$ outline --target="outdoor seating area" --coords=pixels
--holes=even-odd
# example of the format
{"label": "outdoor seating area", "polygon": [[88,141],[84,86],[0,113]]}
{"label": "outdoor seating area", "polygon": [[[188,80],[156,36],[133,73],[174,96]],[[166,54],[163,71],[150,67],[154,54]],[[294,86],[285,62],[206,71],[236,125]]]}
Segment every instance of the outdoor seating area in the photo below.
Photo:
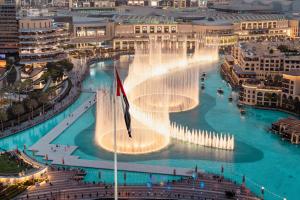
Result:
{"label": "outdoor seating area", "polygon": [[[138,199],[217,199],[221,200],[230,198],[231,197],[241,199],[258,199],[252,195],[246,187],[228,181],[221,176],[199,173],[196,178],[188,177],[182,178],[177,181],[171,181],[158,183],[152,182],[145,183],[144,185],[119,185],[119,199],[129,199],[133,198]],[[50,167],[49,174],[49,181],[47,182],[30,188],[16,199],[22,200],[31,199],[60,199],[64,200],[71,199],[113,199],[114,195],[114,189],[112,185],[101,182],[102,183],[87,183],[82,181],[82,179],[78,179],[79,176],[83,178],[84,176],[84,171],[75,169],[69,170],[64,168]],[[151,179],[152,174],[149,174],[149,179]]]}

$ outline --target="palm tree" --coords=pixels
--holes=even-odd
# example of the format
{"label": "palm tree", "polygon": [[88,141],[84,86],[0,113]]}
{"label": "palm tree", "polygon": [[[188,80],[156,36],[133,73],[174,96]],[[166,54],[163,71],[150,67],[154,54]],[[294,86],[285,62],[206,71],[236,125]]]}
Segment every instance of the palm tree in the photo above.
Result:
{"label": "palm tree", "polygon": [[30,110],[31,114],[31,118],[33,118],[33,110],[37,108],[38,106],[38,102],[34,99],[27,99],[25,102],[26,107]]}
{"label": "palm tree", "polygon": [[2,131],[2,133],[4,129],[3,124],[4,121],[7,121],[8,118],[7,113],[4,109],[0,109],[0,118]]}
{"label": "palm tree", "polygon": [[18,104],[14,104],[12,108],[12,110],[13,114],[17,116],[18,118],[18,125],[20,122],[20,115],[26,112],[25,111],[23,104],[19,103]]}
{"label": "palm tree", "polygon": [[42,112],[44,115],[45,109],[45,103],[46,105],[49,101],[49,94],[44,92],[42,92],[39,97],[38,100],[41,104],[42,102]]}

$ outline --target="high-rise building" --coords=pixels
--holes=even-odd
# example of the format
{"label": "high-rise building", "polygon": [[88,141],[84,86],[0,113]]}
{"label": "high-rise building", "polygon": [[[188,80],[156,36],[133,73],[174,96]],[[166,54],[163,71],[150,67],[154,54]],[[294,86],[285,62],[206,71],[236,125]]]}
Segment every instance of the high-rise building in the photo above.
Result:
{"label": "high-rise building", "polygon": [[18,26],[17,13],[19,5],[18,0],[0,0],[0,53],[4,53],[6,54],[13,53],[17,53],[18,51]]}

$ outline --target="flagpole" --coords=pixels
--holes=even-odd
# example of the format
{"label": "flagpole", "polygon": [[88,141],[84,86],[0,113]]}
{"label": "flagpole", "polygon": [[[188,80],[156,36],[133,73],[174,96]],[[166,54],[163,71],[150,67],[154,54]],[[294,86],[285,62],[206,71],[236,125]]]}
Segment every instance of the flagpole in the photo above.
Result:
{"label": "flagpole", "polygon": [[117,172],[117,147],[116,130],[116,89],[117,91],[116,82],[116,68],[114,63],[114,82],[113,87],[114,85],[113,103],[114,121],[114,199],[117,200],[118,200],[118,193]]}

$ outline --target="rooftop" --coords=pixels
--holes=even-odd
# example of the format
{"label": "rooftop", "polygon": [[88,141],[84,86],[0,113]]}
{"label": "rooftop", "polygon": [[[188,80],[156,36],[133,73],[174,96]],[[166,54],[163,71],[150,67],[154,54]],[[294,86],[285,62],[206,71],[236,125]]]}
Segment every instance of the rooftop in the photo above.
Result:
{"label": "rooftop", "polygon": [[192,21],[194,25],[195,24],[206,25],[215,26],[219,26],[223,25],[224,26],[228,26],[232,25],[232,22],[228,21],[229,20],[225,20],[219,19],[215,20],[211,18],[206,18],[202,20],[194,20]]}
{"label": "rooftop", "polygon": [[256,75],[256,73],[254,72],[247,72],[242,70],[242,68],[238,65],[233,65],[233,70],[234,70],[236,74],[247,75]]}
{"label": "rooftop", "polygon": [[[100,12],[96,14],[103,17],[101,18],[109,18],[112,16],[117,22],[132,23],[136,23],[136,21],[139,23],[156,23],[160,22],[165,23],[172,23],[175,21],[179,22],[184,21],[196,21],[200,20],[200,23],[206,23],[225,24],[229,23],[245,21],[262,20],[283,20],[287,18],[283,15],[279,14],[262,14],[258,13],[254,14],[244,13],[233,13],[221,12],[213,9],[199,8],[174,9],[172,8],[167,9],[148,7],[125,6],[121,6],[114,9],[104,9],[102,13]],[[85,17],[97,15],[90,9],[86,9],[82,8],[85,12],[67,11],[58,11],[58,15],[69,15]],[[213,19],[213,21],[207,20],[208,19]]]}
{"label": "rooftop", "polygon": [[150,24],[156,24],[163,23],[165,24],[176,23],[173,17],[162,16],[152,15],[145,15],[141,16],[129,15],[117,15],[113,17],[114,22],[125,23],[131,24],[132,23]]}

